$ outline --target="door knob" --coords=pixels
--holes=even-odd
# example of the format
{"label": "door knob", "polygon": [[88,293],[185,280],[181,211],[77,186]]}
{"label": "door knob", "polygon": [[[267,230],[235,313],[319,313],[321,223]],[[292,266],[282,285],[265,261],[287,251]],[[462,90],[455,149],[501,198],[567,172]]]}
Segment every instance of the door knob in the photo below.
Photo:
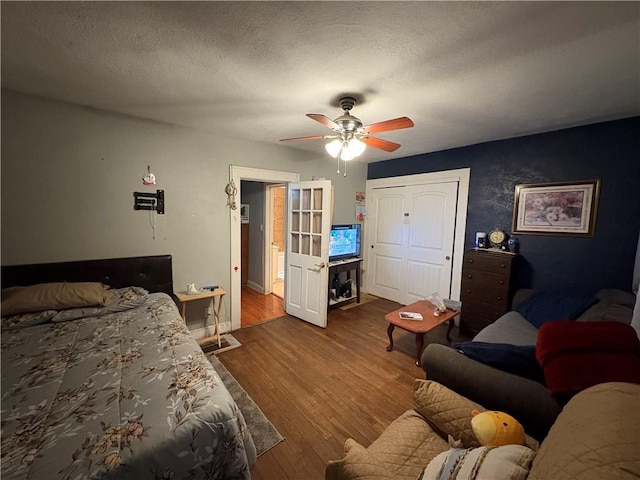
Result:
{"label": "door knob", "polygon": [[320,269],[321,269],[325,267],[325,263],[323,262],[319,264],[314,264],[314,266],[319,268]]}
{"label": "door knob", "polygon": [[445,258],[447,261],[450,260],[450,256],[446,256]]}

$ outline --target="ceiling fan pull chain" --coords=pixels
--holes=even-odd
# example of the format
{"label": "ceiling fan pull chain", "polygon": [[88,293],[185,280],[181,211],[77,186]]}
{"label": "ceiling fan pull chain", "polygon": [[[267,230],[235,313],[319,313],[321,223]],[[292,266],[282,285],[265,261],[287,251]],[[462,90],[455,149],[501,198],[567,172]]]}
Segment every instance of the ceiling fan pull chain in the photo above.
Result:
{"label": "ceiling fan pull chain", "polygon": [[337,174],[340,174],[340,161],[341,155],[339,155],[335,158],[337,158]]}

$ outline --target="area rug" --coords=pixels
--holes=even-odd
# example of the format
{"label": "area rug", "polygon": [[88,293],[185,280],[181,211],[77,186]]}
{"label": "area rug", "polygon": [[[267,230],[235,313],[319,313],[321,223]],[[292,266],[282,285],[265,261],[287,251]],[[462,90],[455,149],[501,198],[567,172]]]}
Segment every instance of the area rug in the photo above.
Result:
{"label": "area rug", "polygon": [[247,393],[213,353],[208,353],[207,357],[218,374],[242,413],[254,442],[258,457],[286,439],[277,431],[277,430]]}
{"label": "area rug", "polygon": [[221,345],[219,348],[217,341],[213,340],[206,343],[200,345],[203,352],[207,354],[212,353],[218,354],[241,346],[241,344],[233,335],[229,334],[222,334],[221,337]]}
{"label": "area rug", "polygon": [[355,301],[344,306],[338,307],[341,310],[348,310],[362,305],[378,299],[379,297],[374,296],[367,293],[361,293],[360,298],[360,303],[356,303]]}

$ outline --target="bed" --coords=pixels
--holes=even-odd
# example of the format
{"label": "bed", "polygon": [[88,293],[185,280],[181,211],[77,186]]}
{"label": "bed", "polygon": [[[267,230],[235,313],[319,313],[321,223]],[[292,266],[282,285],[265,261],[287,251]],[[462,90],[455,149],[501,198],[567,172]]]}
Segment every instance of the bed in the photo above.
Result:
{"label": "bed", "polygon": [[[170,255],[2,267],[3,309],[1,346],[2,350],[2,479],[59,479],[248,479],[256,457],[255,447],[242,414],[219,377],[186,327],[172,298],[172,269]],[[30,290],[5,288],[19,286],[37,289],[50,282],[97,282],[113,287],[107,292],[113,297],[104,305],[47,310],[55,313],[5,316],[5,304]]]}

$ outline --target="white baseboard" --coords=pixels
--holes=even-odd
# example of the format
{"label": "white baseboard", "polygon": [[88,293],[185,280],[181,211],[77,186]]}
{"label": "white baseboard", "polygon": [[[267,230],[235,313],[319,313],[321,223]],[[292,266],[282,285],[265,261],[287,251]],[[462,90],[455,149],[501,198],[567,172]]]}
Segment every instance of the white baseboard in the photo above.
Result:
{"label": "white baseboard", "polygon": [[[191,330],[191,334],[195,339],[199,339],[214,335],[215,333],[215,325],[208,325],[208,326],[195,329]],[[227,333],[231,331],[231,322],[227,321],[220,323],[220,328],[221,334]]]}
{"label": "white baseboard", "polygon": [[260,293],[264,293],[264,287],[254,282],[249,280],[247,283],[247,286],[252,289]]}

